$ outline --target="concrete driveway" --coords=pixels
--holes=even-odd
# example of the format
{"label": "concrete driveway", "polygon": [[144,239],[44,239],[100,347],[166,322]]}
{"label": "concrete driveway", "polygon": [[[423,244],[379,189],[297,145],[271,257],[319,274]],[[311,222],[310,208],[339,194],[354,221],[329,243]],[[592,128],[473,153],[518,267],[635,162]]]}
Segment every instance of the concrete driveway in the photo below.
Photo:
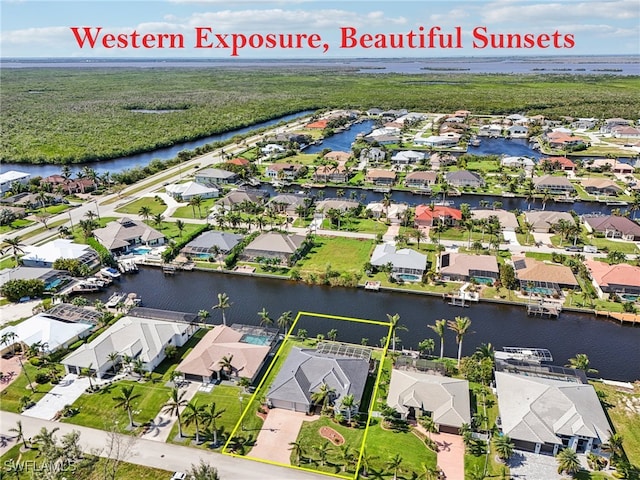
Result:
{"label": "concrete driveway", "polygon": [[515,450],[508,463],[510,469],[511,477],[524,480],[558,480],[566,478],[557,473],[557,463],[555,458],[550,455],[542,455],[524,451]]}
{"label": "concrete driveway", "polygon": [[[22,415],[47,420],[53,420],[57,412],[63,409],[65,405],[72,405],[85,391],[89,386],[89,379],[85,377],[79,378],[74,374],[68,374],[30,409],[24,411]],[[93,381],[94,385],[97,382]]]}
{"label": "concrete driveway", "polygon": [[317,415],[309,416],[304,413],[290,411],[282,409],[271,409],[268,414],[265,420],[262,428],[257,438],[256,444],[252,449],[248,456],[271,461],[286,465],[290,465],[290,459],[291,453],[289,449],[289,443],[296,440],[301,428],[303,422],[313,421],[321,418]]}
{"label": "concrete driveway", "polygon": [[461,436],[447,433],[439,433],[437,434],[431,434],[431,438],[438,444],[437,461],[438,466],[442,469],[445,474],[447,479],[464,479],[464,458],[465,450],[464,443]]}

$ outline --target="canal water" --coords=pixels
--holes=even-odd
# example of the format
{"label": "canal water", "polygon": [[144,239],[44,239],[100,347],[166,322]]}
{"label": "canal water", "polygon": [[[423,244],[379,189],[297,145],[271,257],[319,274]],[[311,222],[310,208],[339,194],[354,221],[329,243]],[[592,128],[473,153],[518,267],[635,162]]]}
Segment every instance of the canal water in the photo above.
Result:
{"label": "canal water", "polygon": [[[229,323],[259,324],[258,313],[264,306],[275,320],[283,311],[302,311],[383,321],[387,321],[386,314],[400,313],[400,323],[407,326],[408,331],[398,331],[404,347],[416,349],[419,342],[425,338],[434,338],[438,347],[440,341],[428,327],[441,318],[452,319],[456,316],[469,316],[472,321],[471,332],[463,340],[463,355],[470,355],[480,343],[490,342],[498,349],[504,346],[516,346],[549,348],[557,365],[562,365],[578,353],[587,353],[593,366],[605,378],[627,381],[640,379],[640,328],[624,326],[588,315],[563,312],[558,320],[552,320],[527,316],[525,309],[517,306],[490,304],[477,304],[464,308],[450,306],[438,297],[402,293],[370,292],[359,289],[314,286],[288,281],[200,271],[180,272],[173,276],[164,276],[160,268],[142,267],[139,274],[125,276],[107,291],[86,296],[92,300],[98,298],[105,300],[115,291],[136,292],[146,307],[197,313],[201,309],[210,310],[217,302],[217,293],[226,292],[232,304],[225,314]],[[360,343],[361,338],[368,337],[370,344],[379,345],[381,334],[381,328],[358,323],[319,321],[305,323],[305,327],[313,337],[335,327],[338,331],[338,340]],[[457,355],[454,332],[447,331],[445,338],[445,355],[453,357]],[[221,317],[219,310],[212,310],[209,322],[220,323]]]}

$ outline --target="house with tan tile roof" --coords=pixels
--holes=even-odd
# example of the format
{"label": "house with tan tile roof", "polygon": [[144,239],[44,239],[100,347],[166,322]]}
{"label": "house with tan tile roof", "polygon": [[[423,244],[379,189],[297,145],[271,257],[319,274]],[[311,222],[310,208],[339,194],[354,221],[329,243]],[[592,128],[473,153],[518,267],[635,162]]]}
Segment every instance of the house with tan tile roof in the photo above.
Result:
{"label": "house with tan tile roof", "polygon": [[544,233],[551,231],[553,225],[562,220],[575,224],[575,221],[570,213],[566,212],[550,211],[529,211],[525,212],[525,221],[530,224],[533,232]]}
{"label": "house with tan tile roof", "polygon": [[618,185],[613,181],[606,178],[589,178],[581,181],[580,183],[583,187],[587,193],[598,195],[617,195],[623,192],[623,188]]}
{"label": "house with tan tile roof", "polygon": [[317,168],[313,175],[314,181],[318,182],[322,182],[345,183],[348,179],[347,171],[343,165],[339,165],[335,167],[331,165],[325,165]]}
{"label": "house with tan tile roof", "polygon": [[392,171],[383,169],[369,169],[365,178],[365,182],[372,183],[375,185],[381,185],[390,186],[394,184],[396,179],[396,173]]}
{"label": "house with tan tile roof", "polygon": [[580,145],[582,145],[586,143],[584,139],[563,132],[557,131],[545,133],[543,138],[548,142],[551,148],[557,148],[561,149],[569,147],[574,147]]}
{"label": "house with tan tile roof", "polygon": [[406,175],[405,180],[405,186],[408,187],[419,188],[423,188],[428,187],[435,184],[437,180],[437,173],[433,171],[416,171],[410,173]]}
{"label": "house with tan tile roof", "polygon": [[586,260],[584,263],[588,270],[592,279],[592,283],[601,299],[607,298],[611,293],[620,294],[625,294],[640,295],[640,267],[624,264],[609,265],[608,263],[592,260]]}
{"label": "house with tan tile roof", "polygon": [[254,382],[265,360],[277,341],[277,334],[275,330],[234,324],[233,326],[218,325],[208,332],[189,353],[175,369],[184,375],[186,379],[207,383],[219,380],[223,374],[221,362],[224,357],[231,358],[232,369],[231,374],[234,378],[245,377]]}
{"label": "house with tan tile roof", "polygon": [[522,289],[528,290],[529,285],[534,287],[562,289],[563,288],[575,289],[579,285],[571,269],[563,265],[547,263],[528,257],[513,256],[512,260],[514,267],[516,277],[520,283]]}
{"label": "house with tan tile roof", "polygon": [[614,173],[625,174],[633,174],[635,170],[633,166],[629,164],[619,161],[615,159],[596,159],[590,164],[585,167],[590,170],[605,169],[610,168],[610,171]]}
{"label": "house with tan tile roof", "polygon": [[339,163],[344,163],[350,159],[351,157],[351,153],[343,151],[330,151],[323,156],[324,159],[330,161],[336,161]]}
{"label": "house with tan tile roof", "polygon": [[490,281],[493,283],[499,276],[499,267],[495,256],[489,255],[479,255],[463,254],[452,252],[443,252],[440,257],[440,274],[445,281],[462,281],[466,282],[475,279],[482,279],[483,283]]}
{"label": "house with tan tile roof", "polygon": [[501,209],[474,209],[471,212],[473,220],[484,220],[493,217],[497,218],[500,224],[500,228],[504,231],[514,231],[520,226],[514,213]]}

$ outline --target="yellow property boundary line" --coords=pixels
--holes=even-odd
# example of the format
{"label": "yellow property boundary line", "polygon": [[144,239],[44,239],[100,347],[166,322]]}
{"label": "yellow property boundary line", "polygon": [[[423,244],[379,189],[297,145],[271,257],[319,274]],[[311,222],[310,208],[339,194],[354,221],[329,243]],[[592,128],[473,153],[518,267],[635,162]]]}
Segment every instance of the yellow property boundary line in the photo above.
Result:
{"label": "yellow property boundary line", "polygon": [[[242,412],[240,417],[222,449],[222,454],[251,460],[282,467],[349,480],[355,480],[358,476],[362,461],[371,420],[371,415],[374,409],[376,399],[383,366],[387,355],[392,333],[392,325],[388,322],[377,321],[364,319],[300,311],[296,316],[283,341],[273,358],[268,368],[246,406]],[[358,460],[354,475],[350,476],[335,474],[283,463],[228,452],[228,448],[238,429],[242,425],[247,412],[251,410],[253,404],[265,383],[281,354],[283,349],[291,337],[301,316],[331,319],[335,320],[369,324],[388,328],[387,338],[382,353],[367,415],[367,422],[358,454]]]}

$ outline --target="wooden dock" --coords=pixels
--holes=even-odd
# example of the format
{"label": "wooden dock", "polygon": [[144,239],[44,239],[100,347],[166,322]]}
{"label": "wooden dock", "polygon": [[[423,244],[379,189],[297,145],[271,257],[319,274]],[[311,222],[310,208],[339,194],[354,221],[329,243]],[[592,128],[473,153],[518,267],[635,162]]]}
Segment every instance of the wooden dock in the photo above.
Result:
{"label": "wooden dock", "polygon": [[550,317],[558,317],[561,311],[561,307],[555,304],[543,303],[537,303],[533,304],[527,304],[527,314],[530,315],[552,318]]}
{"label": "wooden dock", "polygon": [[634,326],[636,325],[640,325],[640,315],[631,313],[612,312],[604,311],[599,311],[595,311],[596,316],[603,316],[618,321],[623,324],[629,324]]}

